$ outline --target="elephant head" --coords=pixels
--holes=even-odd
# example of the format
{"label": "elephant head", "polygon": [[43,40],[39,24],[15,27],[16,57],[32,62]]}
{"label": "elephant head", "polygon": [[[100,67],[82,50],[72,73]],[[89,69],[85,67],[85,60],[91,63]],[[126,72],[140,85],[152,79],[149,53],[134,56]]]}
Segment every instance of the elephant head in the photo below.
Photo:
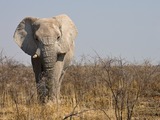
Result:
{"label": "elephant head", "polygon": [[39,76],[43,73],[41,72],[46,72],[47,74],[47,78],[46,87],[48,90],[48,97],[52,99],[53,99],[54,96],[59,96],[61,80],[64,77],[62,77],[65,70],[68,66],[73,56],[74,46],[74,41],[77,35],[77,30],[74,24],[70,18],[66,15],[61,15],[51,18],[39,18],[27,17],[22,20],[16,29],[15,33],[14,34],[14,39],[15,41],[22,50],[26,53],[31,56],[32,60],[33,69],[35,73],[36,81],[37,83],[41,83],[40,82]]}

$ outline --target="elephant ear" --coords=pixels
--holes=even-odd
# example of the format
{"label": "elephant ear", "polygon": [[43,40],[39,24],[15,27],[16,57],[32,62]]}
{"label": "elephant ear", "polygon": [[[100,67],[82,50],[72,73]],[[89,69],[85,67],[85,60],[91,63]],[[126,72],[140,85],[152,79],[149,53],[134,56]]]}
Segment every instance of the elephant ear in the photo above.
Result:
{"label": "elephant ear", "polygon": [[33,29],[32,25],[34,21],[35,22],[37,19],[38,18],[27,17],[23,19],[19,24],[16,29],[13,37],[18,46],[26,53],[32,56],[35,54],[37,47],[37,46],[34,39]]}
{"label": "elephant ear", "polygon": [[62,34],[61,37],[61,44],[60,42],[61,49],[60,53],[67,53],[70,49],[71,48],[74,46],[74,41],[76,37],[78,32],[77,31],[76,27],[73,22],[67,15],[63,14],[64,15],[61,15],[54,17],[58,22],[60,26],[60,30]]}

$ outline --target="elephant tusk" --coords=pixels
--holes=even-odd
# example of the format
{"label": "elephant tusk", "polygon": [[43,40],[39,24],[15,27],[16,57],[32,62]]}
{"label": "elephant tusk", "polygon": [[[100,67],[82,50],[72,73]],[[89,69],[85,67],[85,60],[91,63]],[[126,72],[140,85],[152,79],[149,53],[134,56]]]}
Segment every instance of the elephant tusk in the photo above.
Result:
{"label": "elephant tusk", "polygon": [[36,54],[32,56],[34,57],[32,58],[37,58],[39,56]]}

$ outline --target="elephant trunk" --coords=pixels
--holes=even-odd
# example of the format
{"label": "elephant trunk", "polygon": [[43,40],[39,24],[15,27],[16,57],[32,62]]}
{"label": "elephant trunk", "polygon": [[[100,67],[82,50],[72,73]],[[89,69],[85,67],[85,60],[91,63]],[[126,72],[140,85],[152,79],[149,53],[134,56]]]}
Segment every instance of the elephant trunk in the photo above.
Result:
{"label": "elephant trunk", "polygon": [[48,99],[52,101],[57,100],[59,99],[60,89],[59,89],[60,87],[58,81],[57,75],[55,74],[56,72],[55,68],[55,64],[57,60],[57,54],[55,50],[53,49],[55,49],[54,45],[44,45],[42,50],[41,52],[42,60],[43,66],[42,64],[43,70],[45,73],[46,82],[45,80],[46,86],[48,93],[47,92]]}
{"label": "elephant trunk", "polygon": [[56,55],[55,50],[51,49],[55,46],[50,45],[52,46],[44,46],[44,47],[41,52],[42,54],[42,59],[44,71],[50,71],[54,69],[54,62],[55,64],[57,57],[57,53]]}
{"label": "elephant trunk", "polygon": [[50,71],[54,69],[54,65],[57,59],[57,55],[55,47],[55,43],[54,43],[52,38],[48,37],[46,37],[42,39],[41,42],[40,47],[41,45],[41,57],[43,64],[44,70],[47,71],[49,70]]}

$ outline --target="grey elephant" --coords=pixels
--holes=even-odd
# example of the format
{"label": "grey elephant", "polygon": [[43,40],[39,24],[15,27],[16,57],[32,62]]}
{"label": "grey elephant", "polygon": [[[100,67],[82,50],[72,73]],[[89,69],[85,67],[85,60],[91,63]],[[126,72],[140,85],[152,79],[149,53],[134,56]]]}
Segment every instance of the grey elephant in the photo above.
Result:
{"label": "grey elephant", "polygon": [[75,42],[74,42],[77,35],[77,31],[76,27],[71,19],[66,15],[60,15],[50,18],[41,18],[27,17],[22,20],[17,27],[14,34],[14,39],[15,41],[22,50],[26,53],[31,56],[31,59],[37,85],[38,86],[40,86],[40,84],[43,84],[43,91],[41,87],[37,87],[38,95],[40,98],[41,102],[45,102],[46,97],[49,100],[53,101],[61,99],[60,98],[60,88],[61,84],[64,74],[68,67],[73,57],[74,53]]}

